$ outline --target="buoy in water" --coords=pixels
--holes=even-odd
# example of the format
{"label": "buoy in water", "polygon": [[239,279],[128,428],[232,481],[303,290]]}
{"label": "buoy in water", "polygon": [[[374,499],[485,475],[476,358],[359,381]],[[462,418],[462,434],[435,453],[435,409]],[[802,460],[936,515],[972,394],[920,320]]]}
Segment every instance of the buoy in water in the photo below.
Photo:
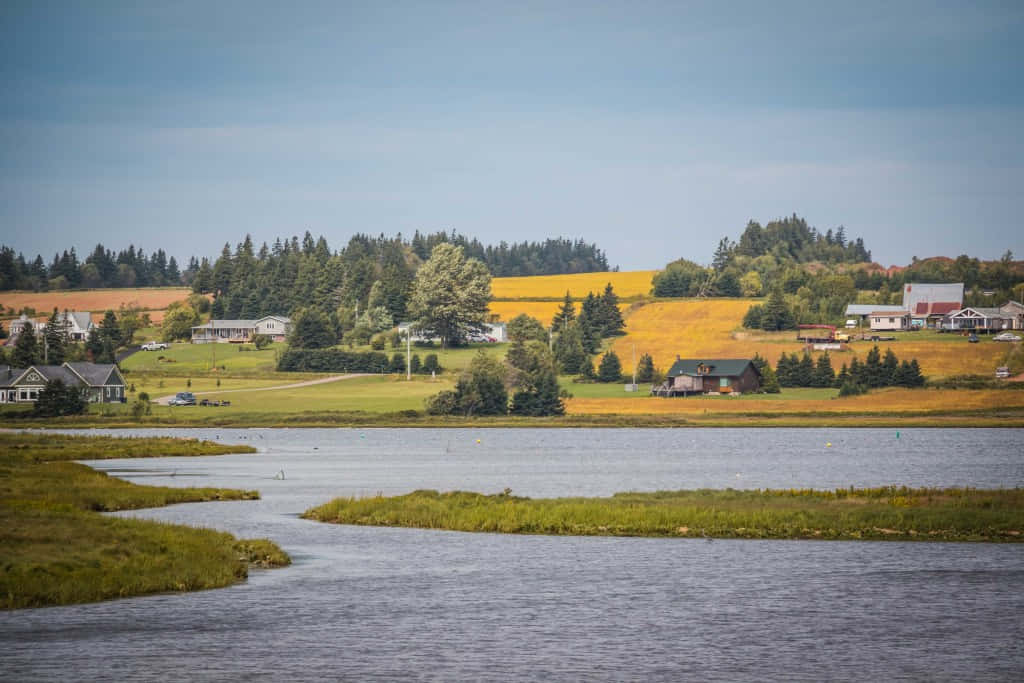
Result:
{"label": "buoy in water", "polygon": [[832,446],[831,442],[827,442],[826,445],[826,447],[830,447]]}
{"label": "buoy in water", "polygon": [[476,439],[476,443],[479,444],[481,443],[481,439],[477,438],[479,439]]}

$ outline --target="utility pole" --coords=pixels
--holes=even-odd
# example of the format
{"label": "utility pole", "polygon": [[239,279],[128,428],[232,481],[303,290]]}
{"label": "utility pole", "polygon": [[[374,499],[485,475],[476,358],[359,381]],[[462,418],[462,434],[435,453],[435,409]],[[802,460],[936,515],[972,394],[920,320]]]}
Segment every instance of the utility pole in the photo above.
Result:
{"label": "utility pole", "polygon": [[636,373],[637,365],[636,361],[635,344],[633,342],[632,347],[633,381],[632,382],[634,386],[637,384]]}
{"label": "utility pole", "polygon": [[411,381],[411,325],[406,328],[407,354],[406,352],[407,376],[407,381]]}

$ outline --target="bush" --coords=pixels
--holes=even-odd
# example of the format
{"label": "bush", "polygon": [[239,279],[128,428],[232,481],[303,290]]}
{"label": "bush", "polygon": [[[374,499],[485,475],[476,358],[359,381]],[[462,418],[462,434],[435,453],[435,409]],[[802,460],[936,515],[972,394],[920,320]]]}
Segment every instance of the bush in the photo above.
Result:
{"label": "bush", "polygon": [[399,331],[395,330],[388,335],[390,345],[392,349],[397,349],[401,347],[403,343],[403,336]]}
{"label": "bush", "polygon": [[418,354],[412,354],[410,362],[410,369],[411,373],[416,374],[420,372],[421,368],[421,360]]}
{"label": "bush", "polygon": [[68,386],[58,379],[49,381],[40,392],[32,412],[33,416],[52,417],[82,414],[86,411],[87,403],[81,391],[76,387]]}
{"label": "bush", "polygon": [[433,396],[429,397],[425,401],[425,412],[429,415],[451,415],[456,413],[458,409],[458,399],[455,391],[449,390],[444,390]]}
{"label": "bush", "polygon": [[439,363],[437,354],[427,354],[424,360],[421,370],[422,374],[429,374],[433,373],[440,374],[442,369]]}
{"label": "bush", "polygon": [[140,401],[146,402],[150,401],[150,397],[148,393],[149,392],[140,392],[138,395],[137,400]]}
{"label": "bush", "polygon": [[390,371],[393,373],[404,373],[406,370],[406,361],[405,354],[401,353],[395,353],[392,357],[390,367]]}
{"label": "bush", "polygon": [[257,350],[261,350],[265,348],[270,345],[272,341],[269,336],[260,334],[256,334],[250,340],[253,345]]}
{"label": "bush", "polygon": [[380,351],[384,349],[386,345],[386,340],[384,335],[379,334],[373,336],[370,342],[370,345],[373,350]]}
{"label": "bush", "polygon": [[864,385],[856,383],[852,381],[847,381],[840,387],[839,396],[843,397],[861,395],[867,393],[868,389]]}

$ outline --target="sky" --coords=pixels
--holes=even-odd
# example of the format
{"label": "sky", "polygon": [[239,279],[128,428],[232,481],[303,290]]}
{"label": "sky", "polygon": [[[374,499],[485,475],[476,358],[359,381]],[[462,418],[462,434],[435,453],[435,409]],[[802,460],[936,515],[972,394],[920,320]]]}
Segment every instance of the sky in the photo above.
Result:
{"label": "sky", "polygon": [[208,255],[251,234],[257,243],[310,230],[340,248],[352,234],[453,230],[491,244],[561,236],[595,242],[624,270],[657,268],[680,256],[707,264],[721,236],[737,239],[749,220],[765,222],[795,213],[823,231],[843,224],[848,236],[863,237],[875,260],[887,266],[934,255],[998,258],[1008,249],[1024,259],[1024,2],[570,2],[340,2],[191,2],[61,2],[6,0],[0,6],[0,242],[34,257],[75,246],[82,257],[94,247],[163,249],[180,259]]}

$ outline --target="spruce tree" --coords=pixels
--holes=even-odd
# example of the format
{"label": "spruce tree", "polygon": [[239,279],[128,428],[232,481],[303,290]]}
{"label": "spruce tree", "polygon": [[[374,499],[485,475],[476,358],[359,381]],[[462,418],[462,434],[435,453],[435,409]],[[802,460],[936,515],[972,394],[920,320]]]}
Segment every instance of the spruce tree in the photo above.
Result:
{"label": "spruce tree", "polygon": [[607,283],[605,290],[599,301],[599,307],[602,331],[602,337],[615,336],[624,334],[625,323],[618,307],[619,300],[612,287],[611,283]]}
{"label": "spruce tree", "polygon": [[832,366],[829,354],[826,352],[819,357],[814,372],[813,377],[812,386],[821,388],[830,387],[835,383],[836,377],[834,370]]}
{"label": "spruce tree", "polygon": [[567,325],[555,339],[553,345],[554,355],[559,366],[564,374],[577,374],[581,372],[584,363],[587,359],[587,353],[583,346],[581,333],[578,322],[574,322]]}
{"label": "spruce tree", "polygon": [[863,373],[865,382],[861,382],[871,388],[875,388],[884,386],[881,361],[881,355],[877,344],[867,355],[865,360]]}
{"label": "spruce tree", "polygon": [[920,369],[918,362],[915,358],[910,361],[910,371],[908,375],[911,387],[921,387],[925,385],[925,378]]}
{"label": "spruce tree", "polygon": [[51,365],[60,365],[65,361],[67,346],[69,342],[66,318],[59,315],[56,306],[45,327],[43,341],[45,345],[43,354],[46,362]]}
{"label": "spruce tree", "polygon": [[849,376],[850,377],[846,363],[843,363],[841,369],[836,378],[836,380],[833,386],[840,387],[849,380]]}
{"label": "spruce tree", "polygon": [[576,322],[579,327],[584,350],[589,354],[593,354],[599,352],[601,341],[601,330],[599,324],[599,300],[592,293],[588,293],[581,306],[581,310]]}
{"label": "spruce tree", "polygon": [[765,363],[761,371],[762,380],[761,385],[762,392],[772,394],[781,393],[780,385],[775,371],[771,368],[770,364]]}
{"label": "spruce tree", "polygon": [[115,314],[113,310],[108,310],[105,312],[104,317],[99,326],[100,338],[104,343],[108,343],[114,349],[122,345],[122,333]]}
{"label": "spruce tree", "polygon": [[622,377],[621,363],[617,355],[614,351],[607,351],[602,358],[598,369],[597,376],[598,381],[606,383],[619,382]]}
{"label": "spruce tree", "polygon": [[638,362],[636,370],[636,379],[638,383],[649,383],[654,381],[655,370],[652,357],[648,354],[642,354]]}
{"label": "spruce tree", "polygon": [[893,386],[897,384],[899,365],[897,358],[891,348],[888,348],[881,365],[880,378],[880,386]]}
{"label": "spruce tree", "polygon": [[564,328],[570,323],[574,321],[576,317],[575,307],[569,291],[567,289],[563,302],[558,310],[552,320],[552,331],[556,334]]}
{"label": "spruce tree", "polygon": [[803,356],[799,361],[797,367],[797,382],[796,386],[803,387],[808,387],[813,386],[814,376],[814,362],[810,355],[805,352]]}
{"label": "spruce tree", "polygon": [[33,323],[30,319],[25,325],[22,331],[17,337],[14,348],[11,354],[10,363],[13,367],[24,368],[36,364],[40,362],[41,354],[38,345]]}
{"label": "spruce tree", "polygon": [[792,383],[792,367],[789,355],[783,352],[780,357],[776,367],[776,373],[777,379],[781,387],[787,387],[794,386]]}

